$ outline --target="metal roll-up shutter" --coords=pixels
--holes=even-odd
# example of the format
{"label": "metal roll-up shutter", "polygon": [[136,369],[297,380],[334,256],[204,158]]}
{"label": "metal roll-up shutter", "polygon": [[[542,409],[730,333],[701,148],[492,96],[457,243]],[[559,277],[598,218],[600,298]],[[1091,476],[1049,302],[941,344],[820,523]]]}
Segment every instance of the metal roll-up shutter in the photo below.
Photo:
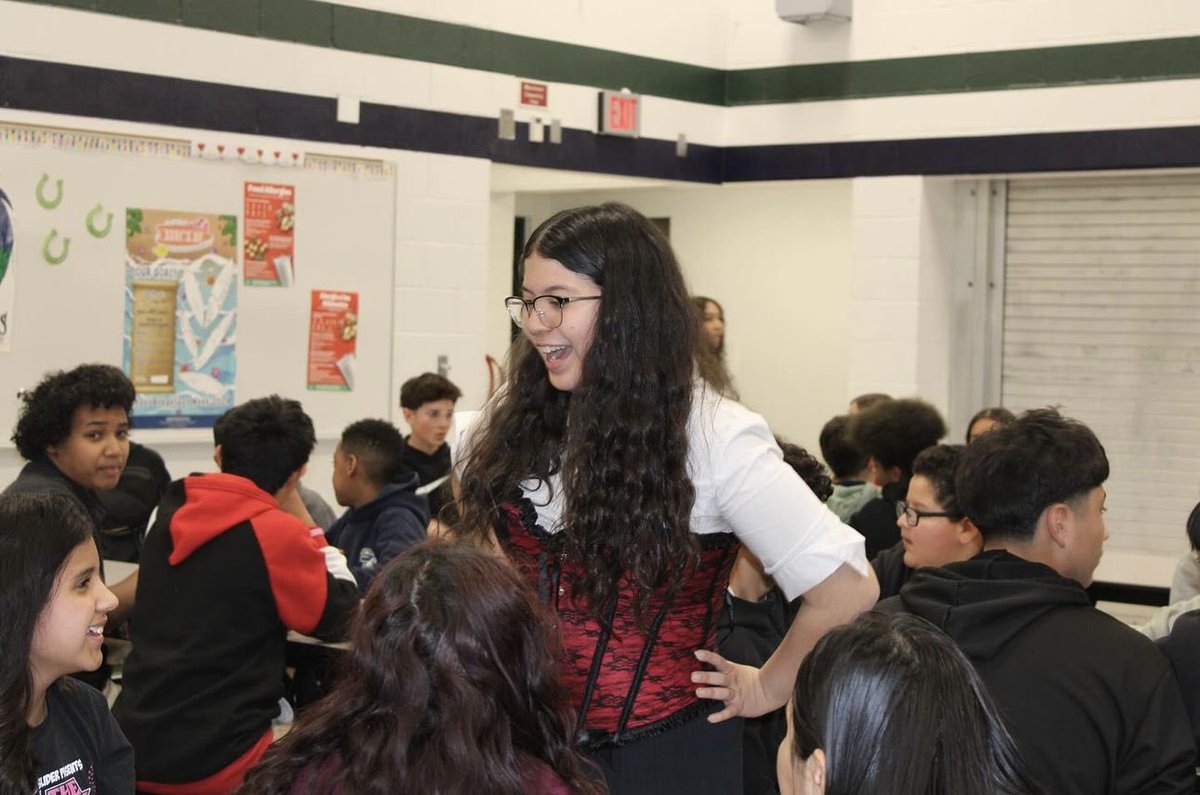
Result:
{"label": "metal roll-up shutter", "polygon": [[1090,425],[1107,450],[1113,472],[1107,484],[1109,546],[1126,550],[1176,554],[1186,550],[1185,519],[1200,496],[1200,175],[1012,180],[1008,183],[1007,197],[1001,385],[1003,405],[1015,410],[1053,405]]}

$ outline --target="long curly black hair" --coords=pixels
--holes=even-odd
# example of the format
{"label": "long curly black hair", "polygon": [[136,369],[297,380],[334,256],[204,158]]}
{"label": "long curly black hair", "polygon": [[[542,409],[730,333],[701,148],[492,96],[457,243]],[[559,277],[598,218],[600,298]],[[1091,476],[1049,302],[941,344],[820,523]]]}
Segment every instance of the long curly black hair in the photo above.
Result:
{"label": "long curly black hair", "polygon": [[613,203],[561,211],[535,229],[520,258],[522,264],[535,253],[595,282],[603,294],[578,389],[561,392],[550,384],[541,356],[523,336],[510,349],[507,386],[487,409],[466,459],[461,482],[462,533],[490,539],[499,503],[512,499],[522,482],[560,476],[565,506],[555,544],[584,571],[572,590],[581,607],[603,625],[624,576],[636,584],[635,608],[642,617],[655,590],[676,586],[698,558],[689,519],[696,493],[687,471],[688,449],[687,426],[696,374],[710,377],[701,367],[699,330],[694,308],[672,250],[657,227],[628,206]]}
{"label": "long curly black hair", "polygon": [[395,558],[376,576],[350,637],[352,649],[331,693],[298,716],[294,728],[269,750],[239,791],[239,795],[283,795],[299,782],[302,791],[317,793],[350,792],[362,795],[413,793],[524,795],[532,765],[551,772],[578,795],[600,795],[604,790],[584,773],[584,762],[570,741],[574,716],[560,681],[549,618],[517,571],[502,559],[467,544],[432,539]]}

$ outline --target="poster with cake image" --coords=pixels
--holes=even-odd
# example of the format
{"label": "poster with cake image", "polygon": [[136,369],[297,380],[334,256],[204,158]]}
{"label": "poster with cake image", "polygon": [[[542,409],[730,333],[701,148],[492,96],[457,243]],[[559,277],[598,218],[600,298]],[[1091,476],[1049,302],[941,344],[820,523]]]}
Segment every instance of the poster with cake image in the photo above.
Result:
{"label": "poster with cake image", "polygon": [[123,366],[138,392],[132,415],[138,428],[171,428],[212,427],[214,420],[235,404],[237,291],[237,216],[180,211],[128,208],[126,216],[125,300]]}
{"label": "poster with cake image", "polygon": [[311,294],[311,306],[307,377],[307,389],[327,391],[352,391],[354,387],[358,314],[358,293],[328,290],[313,290]]}
{"label": "poster with cake image", "polygon": [[244,185],[244,281],[247,286],[278,286],[289,287],[294,283],[295,227],[295,186],[247,181]]}

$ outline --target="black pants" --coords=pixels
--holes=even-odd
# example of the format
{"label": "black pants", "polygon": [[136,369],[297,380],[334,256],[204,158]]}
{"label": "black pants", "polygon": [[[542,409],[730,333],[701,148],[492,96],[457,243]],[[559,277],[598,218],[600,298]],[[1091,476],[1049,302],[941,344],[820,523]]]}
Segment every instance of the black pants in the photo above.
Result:
{"label": "black pants", "polygon": [[613,749],[591,752],[587,756],[599,766],[612,795],[663,795],[667,793],[685,793],[689,795],[739,795],[743,792],[742,747],[743,719],[737,718],[713,725],[703,715],[675,729]]}

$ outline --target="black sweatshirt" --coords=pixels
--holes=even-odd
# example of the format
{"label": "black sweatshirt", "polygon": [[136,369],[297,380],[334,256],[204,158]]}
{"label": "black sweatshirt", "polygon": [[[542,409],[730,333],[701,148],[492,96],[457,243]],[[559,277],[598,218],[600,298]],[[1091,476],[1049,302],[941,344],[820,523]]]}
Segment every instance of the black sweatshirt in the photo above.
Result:
{"label": "black sweatshirt", "polygon": [[880,602],[879,611],[906,611],[922,617],[946,631],[972,661],[987,686],[1034,777],[1053,795],[1142,795],[1193,792],[1196,751],[1178,683],[1167,659],[1142,635],[1094,607],[1082,586],[1044,565],[1024,560],[1002,550],[991,550],[967,561],[918,570],[897,597]]}

